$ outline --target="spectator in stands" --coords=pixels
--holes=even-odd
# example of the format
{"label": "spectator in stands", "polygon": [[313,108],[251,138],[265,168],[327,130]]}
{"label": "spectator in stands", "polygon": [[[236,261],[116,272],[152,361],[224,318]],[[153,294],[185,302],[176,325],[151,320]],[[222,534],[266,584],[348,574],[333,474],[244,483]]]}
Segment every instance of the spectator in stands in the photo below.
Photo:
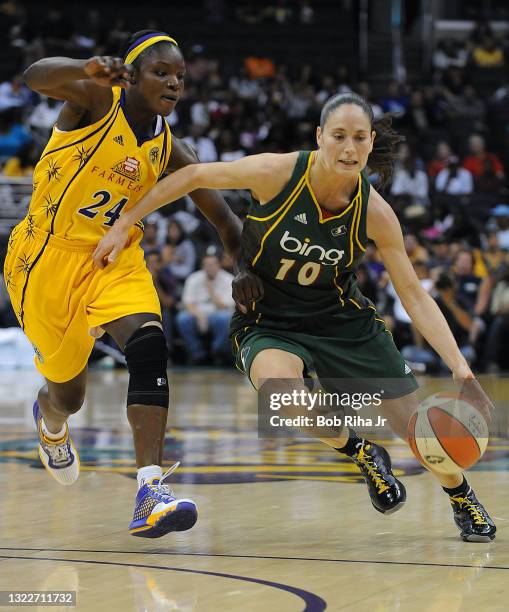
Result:
{"label": "spectator in stands", "polygon": [[491,162],[495,175],[499,178],[503,179],[504,175],[504,169],[501,162],[495,154],[486,151],[485,142],[484,138],[479,134],[472,134],[469,139],[469,149],[471,154],[464,159],[463,163],[463,167],[469,170],[474,177],[476,179],[480,178],[486,170],[485,163],[487,160]]}
{"label": "spectator in stands", "polygon": [[219,160],[224,162],[239,159],[245,156],[245,152],[241,147],[237,137],[234,134],[232,130],[226,129],[221,132],[221,133],[218,139],[217,144],[219,155]]}
{"label": "spectator in stands", "polygon": [[404,235],[404,243],[406,252],[410,260],[414,265],[416,261],[426,262],[429,260],[429,254],[426,248],[420,244],[415,234],[408,233]]}
{"label": "spectator in stands", "polygon": [[373,113],[375,119],[376,119],[382,116],[384,112],[381,106],[373,99],[372,94],[371,87],[368,81],[360,81],[357,85],[356,92],[363,96],[370,103]]}
{"label": "spectator in stands", "polygon": [[32,98],[32,91],[25,85],[21,75],[14,75],[11,79],[0,84],[0,113],[7,110],[15,108],[20,109],[26,108],[30,105]]}
{"label": "spectator in stands", "polygon": [[451,270],[454,276],[456,293],[461,297],[464,303],[470,312],[473,312],[476,305],[481,279],[474,274],[475,259],[472,250],[465,248],[461,248],[456,254],[454,258]]}
{"label": "spectator in stands", "polygon": [[375,278],[370,273],[368,268],[364,262],[362,262],[357,269],[356,274],[358,285],[363,295],[372,301],[375,305],[379,303],[378,290],[378,285]]}
{"label": "spectator in stands", "polygon": [[391,190],[392,196],[403,196],[408,204],[412,205],[419,204],[425,206],[429,205],[429,187],[428,178],[425,172],[417,168],[416,158],[411,155],[404,159],[401,165],[395,169]]}
{"label": "spectator in stands", "polygon": [[442,140],[437,143],[434,157],[429,164],[427,168],[427,173],[430,178],[435,178],[441,170],[447,167],[450,158],[452,154],[452,150],[448,142]]}
{"label": "spectator in stands", "polygon": [[40,141],[46,143],[50,135],[51,130],[57,119],[63,104],[53,98],[42,97],[41,101],[37,104],[28,118],[27,123],[30,128],[38,137]]}
{"label": "spectator in stands", "polygon": [[32,140],[30,135],[19,118],[19,111],[16,109],[10,109],[0,113],[0,159],[7,159],[17,155],[20,150]]}
{"label": "spectator in stands", "polygon": [[402,117],[406,113],[410,103],[410,99],[407,93],[403,91],[403,87],[396,81],[391,81],[388,86],[386,95],[381,98],[380,104],[384,112],[393,113]]}
{"label": "spectator in stands", "polygon": [[[172,347],[172,318],[171,314],[175,304],[175,299],[177,284],[176,280],[164,266],[161,254],[159,249],[153,249],[145,252],[145,257],[147,268],[152,276],[153,282],[158,295],[161,307],[163,329],[168,347]],[[144,227],[146,232],[147,226]]]}
{"label": "spectator in stands", "polygon": [[177,280],[181,288],[187,277],[195,270],[196,260],[196,253],[194,245],[185,233],[180,222],[175,219],[170,219],[167,230],[166,244],[162,247],[162,257],[164,266]]}
{"label": "spectator in stands", "polygon": [[459,159],[455,156],[450,156],[446,167],[439,172],[436,178],[435,187],[438,192],[454,196],[464,196],[473,193],[473,181],[472,174],[465,168],[459,167]]}
{"label": "spectator in stands", "polygon": [[[457,292],[455,280],[445,272],[440,275],[435,283],[435,300],[445,318],[462,353],[469,364],[473,363],[476,357],[476,352],[470,343],[469,331],[473,323],[472,317],[462,295]],[[416,345],[404,347],[401,352],[406,360],[412,364],[420,364],[430,371],[438,370],[445,374],[449,372],[446,365],[426,342],[422,347]]]}
{"label": "spectator in stands", "polygon": [[363,262],[367,269],[370,276],[377,282],[378,282],[382,274],[386,270],[379,255],[376,246],[373,242],[368,242],[366,247],[365,256]]}
{"label": "spectator in stands", "polygon": [[1,172],[5,177],[32,177],[35,166],[39,159],[39,151],[35,149],[34,143],[30,141],[23,145],[14,156],[8,159],[7,160]]}
{"label": "spectator in stands", "polygon": [[218,157],[215,145],[212,139],[205,135],[205,127],[200,124],[191,124],[189,131],[189,135],[182,139],[189,144],[196,152],[201,162],[212,162],[217,161]]}
{"label": "spectator in stands", "polygon": [[488,273],[498,273],[501,269],[503,267],[509,264],[509,259],[507,251],[503,250],[500,245],[497,233],[496,231],[489,231],[486,236],[486,242],[485,247],[482,251],[481,256]]}
{"label": "spectator in stands", "polygon": [[459,68],[464,68],[467,62],[468,56],[468,52],[463,42],[450,39],[445,39],[438,42],[435,52],[433,54],[433,65],[437,70],[444,71],[452,67]]}
{"label": "spectator in stands", "polygon": [[438,237],[431,243],[431,256],[429,262],[431,276],[435,281],[441,273],[448,271],[452,264],[452,260],[448,241],[443,237]]}
{"label": "spectator in stands", "polygon": [[182,299],[183,309],[177,314],[176,321],[178,330],[184,341],[184,345],[192,364],[203,363],[207,355],[204,339],[205,335],[210,331],[210,352],[215,362],[231,361],[231,352],[229,344],[229,325],[234,306],[234,302],[231,296],[231,287],[233,276],[221,268],[217,255],[206,255],[202,261],[202,269],[190,275],[185,284]]}
{"label": "spectator in stands", "polygon": [[473,49],[471,58],[474,65],[479,68],[485,68],[504,67],[504,55],[501,47],[492,35],[486,34],[481,43],[477,44]]}
{"label": "spectator in stands", "polygon": [[503,354],[502,350],[507,344],[509,333],[509,266],[505,266],[500,272],[491,296],[490,311],[492,318],[489,324],[486,338],[484,356],[483,360],[487,373],[496,373],[500,370],[501,360]]}
{"label": "spectator in stands", "polygon": [[499,204],[492,210],[492,214],[496,221],[497,227],[497,237],[500,248],[509,251],[509,205],[505,204]]}
{"label": "spectator in stands", "polygon": [[[393,285],[389,280],[386,287],[387,295],[392,305],[389,310],[390,314],[390,320],[395,343],[400,349],[405,346],[423,346],[424,340],[416,329],[406,311]],[[430,294],[433,287],[433,281],[430,276],[428,264],[424,261],[417,260],[413,263],[414,269],[422,287]],[[385,271],[386,278],[388,279],[388,275]],[[387,315],[387,309],[384,314]]]}
{"label": "spectator in stands", "polygon": [[160,256],[159,247],[159,240],[158,238],[159,228],[157,220],[149,218],[145,219],[144,226],[143,238],[140,244],[145,254],[145,258],[150,253],[154,253],[156,250]]}

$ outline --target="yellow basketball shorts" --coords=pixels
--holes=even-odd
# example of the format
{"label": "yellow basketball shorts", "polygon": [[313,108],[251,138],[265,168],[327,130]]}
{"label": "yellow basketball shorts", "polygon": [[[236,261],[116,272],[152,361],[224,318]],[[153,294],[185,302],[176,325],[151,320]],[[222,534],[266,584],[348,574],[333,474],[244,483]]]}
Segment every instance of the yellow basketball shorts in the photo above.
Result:
{"label": "yellow basketball shorts", "polygon": [[95,341],[89,330],[128,315],[139,313],[153,313],[160,317],[160,303],[150,274],[146,267],[143,250],[139,246],[142,235],[140,228],[134,228],[126,247],[115,263],[100,271],[93,265],[92,256],[95,246],[51,235],[33,226],[26,219],[12,230],[4,268],[4,277],[14,311],[35,352],[35,365],[44,377],[53,382],[66,382],[78,375],[85,368]]}

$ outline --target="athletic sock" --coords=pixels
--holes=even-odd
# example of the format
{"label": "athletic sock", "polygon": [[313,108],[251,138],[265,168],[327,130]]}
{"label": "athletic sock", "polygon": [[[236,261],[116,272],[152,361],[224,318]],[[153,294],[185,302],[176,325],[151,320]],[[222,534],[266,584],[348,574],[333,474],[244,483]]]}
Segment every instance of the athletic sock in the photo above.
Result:
{"label": "athletic sock", "polygon": [[138,469],[137,472],[138,490],[148,481],[150,481],[155,478],[161,479],[162,475],[162,470],[161,466],[155,465],[149,465]]}
{"label": "athletic sock", "polygon": [[466,495],[470,492],[470,487],[464,475],[463,480],[461,484],[454,488],[450,488],[442,487],[445,492],[451,497],[462,495]]}
{"label": "athletic sock", "polygon": [[59,432],[55,433],[49,431],[45,423],[43,418],[42,417],[41,424],[42,432],[44,433],[45,437],[46,437],[51,440],[58,440],[64,437],[64,436],[66,432],[66,426],[64,422],[64,424]]}
{"label": "athletic sock", "polygon": [[357,455],[359,449],[357,445],[364,443],[365,441],[364,439],[357,436],[356,432],[352,429],[348,428],[349,433],[349,437],[346,443],[343,447],[339,448],[334,448],[339,452],[345,454],[350,457]]}

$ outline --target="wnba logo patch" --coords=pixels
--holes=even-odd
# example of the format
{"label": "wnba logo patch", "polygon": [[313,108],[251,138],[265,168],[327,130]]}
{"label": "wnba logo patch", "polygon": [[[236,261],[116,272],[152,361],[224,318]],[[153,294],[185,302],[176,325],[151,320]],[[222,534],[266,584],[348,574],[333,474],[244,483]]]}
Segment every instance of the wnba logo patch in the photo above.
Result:
{"label": "wnba logo patch", "polygon": [[118,162],[111,168],[113,171],[129,179],[135,181],[140,181],[141,177],[140,166],[140,162],[134,157],[127,156],[125,159]]}

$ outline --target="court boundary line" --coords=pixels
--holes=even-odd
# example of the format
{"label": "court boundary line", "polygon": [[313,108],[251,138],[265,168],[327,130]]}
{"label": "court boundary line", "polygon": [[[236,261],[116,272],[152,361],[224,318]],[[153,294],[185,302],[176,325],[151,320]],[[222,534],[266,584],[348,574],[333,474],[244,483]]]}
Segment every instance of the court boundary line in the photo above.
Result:
{"label": "court boundary line", "polygon": [[306,605],[302,612],[322,612],[327,608],[327,604],[325,600],[319,596],[309,591],[296,587],[263,579],[211,571],[189,569],[167,566],[158,566],[154,565],[93,560],[66,559],[47,557],[39,557],[17,556],[11,557],[0,554],[0,559],[9,559],[39,561],[51,561],[73,563],[105,565],[127,567],[139,567],[137,568],[171,571],[217,577],[236,580],[258,584],[283,591],[299,597]]}
{"label": "court boundary line", "polygon": [[[367,564],[390,565],[403,565],[425,567],[437,567],[477,569],[509,570],[509,566],[499,566],[487,565],[483,566],[462,564],[434,563],[405,561],[381,560],[343,559],[310,558],[302,557],[269,556],[259,555],[249,555],[218,553],[202,553],[198,552],[184,553],[168,551],[137,551],[113,550],[69,549],[35,548],[11,547],[0,547],[0,551],[20,551],[43,552],[67,552],[101,554],[126,554],[149,555],[159,555],[201,557],[240,559],[271,560],[296,561],[315,561],[333,563],[352,563]],[[0,555],[0,559],[18,558]],[[36,559],[39,557],[25,557],[29,559]],[[96,563],[106,563],[98,561]]]}

